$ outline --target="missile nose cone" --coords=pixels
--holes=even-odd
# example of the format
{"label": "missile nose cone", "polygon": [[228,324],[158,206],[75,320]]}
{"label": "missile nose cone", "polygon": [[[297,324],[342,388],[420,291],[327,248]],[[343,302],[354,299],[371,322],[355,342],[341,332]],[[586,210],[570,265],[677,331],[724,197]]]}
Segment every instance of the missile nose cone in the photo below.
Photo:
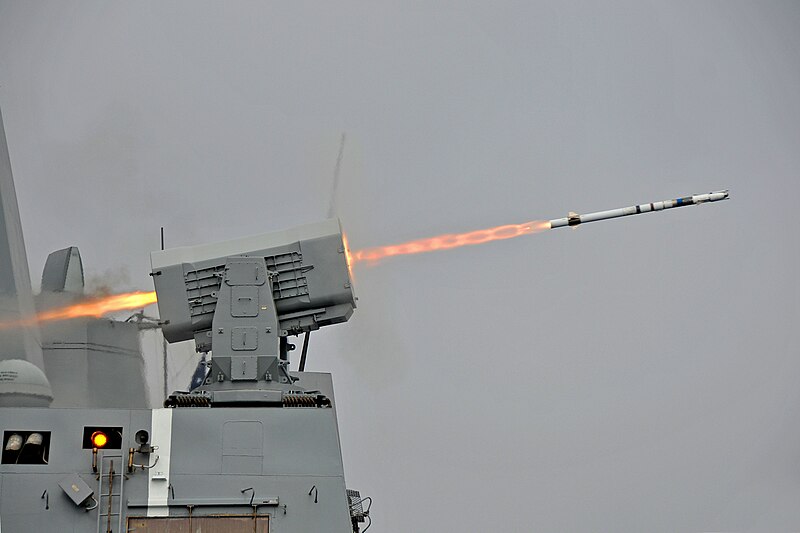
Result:
{"label": "missile nose cone", "polygon": [[710,201],[717,201],[729,199],[729,190],[725,190],[717,191],[710,193]]}

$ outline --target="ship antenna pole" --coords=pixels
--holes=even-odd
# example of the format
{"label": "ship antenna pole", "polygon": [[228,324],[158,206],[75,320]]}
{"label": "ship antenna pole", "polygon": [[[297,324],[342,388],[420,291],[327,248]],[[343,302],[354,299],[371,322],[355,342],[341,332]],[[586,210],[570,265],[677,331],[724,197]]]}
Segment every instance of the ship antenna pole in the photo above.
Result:
{"label": "ship antenna pole", "polygon": [[[164,399],[167,399],[169,395],[168,382],[168,344],[162,332],[162,340],[163,362],[163,387]],[[160,229],[161,248],[162,252],[165,248],[164,228],[163,225]]]}

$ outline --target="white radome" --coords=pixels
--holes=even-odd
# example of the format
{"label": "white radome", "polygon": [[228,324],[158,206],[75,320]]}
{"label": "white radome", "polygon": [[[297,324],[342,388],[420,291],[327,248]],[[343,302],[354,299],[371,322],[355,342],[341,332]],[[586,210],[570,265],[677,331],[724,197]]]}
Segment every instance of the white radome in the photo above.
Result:
{"label": "white radome", "polygon": [[48,407],[53,400],[52,389],[44,372],[31,362],[19,359],[0,360],[0,407]]}

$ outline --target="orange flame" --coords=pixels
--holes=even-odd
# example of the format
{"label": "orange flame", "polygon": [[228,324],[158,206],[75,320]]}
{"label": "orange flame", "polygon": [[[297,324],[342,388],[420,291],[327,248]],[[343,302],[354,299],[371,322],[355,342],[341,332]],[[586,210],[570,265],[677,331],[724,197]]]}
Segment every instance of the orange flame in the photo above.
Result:
{"label": "orange flame", "polygon": [[350,253],[350,259],[353,263],[365,261],[373,263],[387,257],[403,255],[423,253],[454,248],[471,245],[476,245],[498,240],[503,240],[536,233],[550,229],[550,223],[546,221],[532,221],[527,223],[506,225],[459,234],[447,234],[408,242],[400,244],[363,249]]}
{"label": "orange flame", "polygon": [[[527,223],[506,225],[459,234],[447,234],[393,245],[363,249],[351,253],[345,239],[344,244],[348,267],[360,262],[374,263],[387,257],[430,252],[486,243],[498,240],[503,240],[536,233],[550,229],[550,223],[546,221],[532,221]],[[100,317],[111,312],[141,308],[157,302],[156,292],[144,292],[139,291],[89,299],[67,306],[46,310],[30,318],[0,322],[0,330],[9,328],[30,326],[40,322],[55,321],[86,317]]]}
{"label": "orange flame", "polygon": [[85,317],[100,317],[111,312],[141,308],[157,302],[156,292],[139,292],[117,294],[85,300],[71,305],[46,310],[31,318],[5,322],[0,323],[0,329],[29,326],[39,322],[57,321]]}

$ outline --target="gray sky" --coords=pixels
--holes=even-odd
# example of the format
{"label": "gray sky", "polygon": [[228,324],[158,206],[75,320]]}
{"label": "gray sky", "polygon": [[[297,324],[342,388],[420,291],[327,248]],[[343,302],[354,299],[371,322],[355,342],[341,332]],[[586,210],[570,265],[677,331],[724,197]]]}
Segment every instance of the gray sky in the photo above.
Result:
{"label": "gray sky", "polygon": [[148,252],[158,246],[158,227],[166,226],[168,245],[193,244],[279,229],[325,217],[341,131],[348,132],[337,204],[353,248],[609,208],[731,187],[731,201],[437,253],[393,259],[355,272],[360,306],[349,323],[313,336],[309,368],[334,373],[347,484],[375,497],[373,531],[599,531],[799,530],[800,521],[800,411],[797,272],[800,261],[795,210],[800,188],[800,4],[794,2],[338,2],[0,2],[0,94],[33,280],[37,280],[49,251],[78,244],[88,272],[118,277],[120,288],[150,289]]}

